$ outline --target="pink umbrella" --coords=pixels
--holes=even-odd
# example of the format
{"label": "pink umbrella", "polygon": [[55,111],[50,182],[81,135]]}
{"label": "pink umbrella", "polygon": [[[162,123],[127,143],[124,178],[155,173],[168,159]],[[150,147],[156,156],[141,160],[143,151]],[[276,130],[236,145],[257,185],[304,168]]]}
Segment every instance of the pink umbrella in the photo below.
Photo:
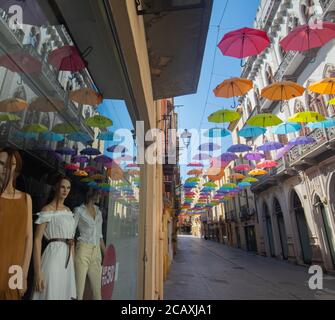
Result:
{"label": "pink umbrella", "polygon": [[204,165],[200,163],[196,162],[192,162],[187,165],[189,167],[204,167]]}
{"label": "pink umbrella", "polygon": [[313,48],[321,47],[328,42],[335,38],[335,24],[330,22],[321,22],[320,25],[315,28],[311,28],[309,24],[302,25],[297,27],[284,38],[280,42],[280,44],[285,51],[307,51]]}
{"label": "pink umbrella", "polygon": [[261,30],[249,28],[243,28],[228,33],[224,36],[218,45],[219,48],[223,54],[223,55],[228,56],[239,58],[241,59],[247,57],[260,54],[263,51],[269,46],[270,42],[266,32]]}
{"label": "pink umbrella", "polygon": [[244,159],[251,161],[258,161],[265,158],[265,155],[263,153],[257,152],[252,152],[254,153],[249,153],[244,156]]}
{"label": "pink umbrella", "polygon": [[127,164],[126,168],[127,167],[128,168],[139,168],[139,165],[134,163],[130,163],[132,164]]}
{"label": "pink umbrella", "polygon": [[23,73],[28,73],[28,74],[41,72],[42,64],[41,62],[29,54],[27,53],[21,52],[17,52],[6,53],[6,54],[0,56],[0,66],[2,66],[12,71],[12,72]]}
{"label": "pink umbrella", "polygon": [[278,160],[282,158],[289,152],[292,147],[292,145],[288,144],[289,145],[285,145],[283,148],[279,149],[276,155],[275,160]]}
{"label": "pink umbrella", "polygon": [[128,155],[123,155],[125,156],[118,157],[116,160],[120,162],[123,161],[127,162],[135,160],[134,159],[132,156]]}
{"label": "pink umbrella", "polygon": [[250,165],[246,164],[240,164],[242,165],[238,165],[234,167],[234,170],[237,171],[248,171],[252,170],[252,167]]}
{"label": "pink umbrella", "polygon": [[269,160],[265,160],[260,162],[255,166],[260,169],[268,168],[272,168],[278,166],[278,163],[275,161]]}

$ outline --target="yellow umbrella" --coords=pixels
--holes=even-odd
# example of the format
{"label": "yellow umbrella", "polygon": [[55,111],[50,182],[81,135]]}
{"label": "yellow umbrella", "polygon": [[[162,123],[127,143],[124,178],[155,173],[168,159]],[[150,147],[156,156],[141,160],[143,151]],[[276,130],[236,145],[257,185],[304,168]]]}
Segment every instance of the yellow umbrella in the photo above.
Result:
{"label": "yellow umbrella", "polygon": [[269,173],[265,170],[259,169],[255,169],[251,171],[248,173],[248,174],[252,176],[255,176],[268,174]]}
{"label": "yellow umbrella", "polygon": [[326,94],[328,95],[335,94],[335,78],[326,78],[322,80],[311,84],[307,89],[311,91],[320,94]]}
{"label": "yellow umbrella", "polygon": [[331,99],[328,103],[330,105],[335,105],[335,98]]}
{"label": "yellow umbrella", "polygon": [[100,104],[103,100],[103,98],[101,94],[89,88],[82,88],[77,90],[69,92],[69,96],[70,100],[74,101],[80,104],[87,105],[95,106]]}
{"label": "yellow umbrella", "polygon": [[235,173],[233,174],[228,178],[232,179],[241,180],[246,178],[246,176],[242,174],[238,173]]}
{"label": "yellow umbrella", "polygon": [[225,80],[214,89],[213,91],[216,97],[229,98],[235,97],[238,96],[242,96],[244,95],[253,88],[253,83],[251,80],[243,78],[239,78],[235,77],[230,79]]}
{"label": "yellow umbrella", "polygon": [[65,105],[63,101],[52,97],[38,97],[30,104],[29,109],[29,110],[41,112],[56,112],[62,109],[66,106]]}
{"label": "yellow umbrella", "polygon": [[317,112],[307,111],[303,111],[305,112],[299,112],[293,115],[292,117],[288,118],[288,122],[306,123],[315,122],[320,122],[325,120],[326,119],[324,116]]}
{"label": "yellow umbrella", "polygon": [[77,170],[79,171],[75,171],[74,174],[75,176],[82,177],[87,177],[88,175],[88,173],[87,172],[82,170]]}
{"label": "yellow umbrella", "polygon": [[219,123],[232,122],[240,119],[241,117],[241,116],[238,112],[231,110],[223,109],[213,113],[208,117],[208,121],[210,122]]}
{"label": "yellow umbrella", "polygon": [[76,124],[72,123],[60,123],[56,125],[55,125],[51,131],[56,133],[63,134],[69,134],[80,131]]}
{"label": "yellow umbrella", "polygon": [[261,96],[269,100],[276,101],[290,100],[291,99],[300,96],[304,93],[305,89],[305,88],[294,82],[290,81],[285,81],[281,82],[277,82],[270,85],[262,89],[261,94]]}
{"label": "yellow umbrella", "polygon": [[275,126],[280,124],[283,122],[280,118],[273,114],[270,114],[266,113],[264,114],[259,114],[252,117],[246,122],[248,125],[262,127],[266,127]]}
{"label": "yellow umbrella", "polygon": [[23,110],[27,108],[29,104],[25,101],[20,99],[14,98],[10,98],[12,99],[7,99],[0,102],[0,112],[18,112]]}
{"label": "yellow umbrella", "polygon": [[22,119],[18,116],[14,114],[9,113],[5,113],[0,115],[0,121],[18,121]]}

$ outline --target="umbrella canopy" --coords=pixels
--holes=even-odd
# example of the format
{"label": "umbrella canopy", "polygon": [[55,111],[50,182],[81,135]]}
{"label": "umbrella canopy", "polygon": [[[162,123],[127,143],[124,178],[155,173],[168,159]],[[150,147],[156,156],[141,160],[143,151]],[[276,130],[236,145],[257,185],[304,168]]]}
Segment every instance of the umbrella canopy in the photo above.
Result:
{"label": "umbrella canopy", "polygon": [[46,97],[42,96],[44,97],[39,97],[37,98],[30,104],[28,109],[33,111],[42,112],[56,112],[64,108],[65,106],[64,102],[61,100],[51,97]]}
{"label": "umbrella canopy", "polygon": [[25,132],[44,133],[48,131],[48,128],[45,126],[41,124],[29,124],[31,125],[26,125],[22,130]]}
{"label": "umbrella canopy", "polygon": [[217,159],[220,161],[229,162],[237,159],[238,158],[236,154],[229,152],[228,152],[221,154]]}
{"label": "umbrella canopy", "polygon": [[269,100],[276,101],[291,100],[289,99],[295,98],[300,96],[304,93],[305,89],[305,88],[296,83],[295,83],[291,81],[285,81],[281,82],[277,82],[270,85],[262,89],[261,94],[261,96]]}
{"label": "umbrella canopy", "polygon": [[129,170],[127,173],[130,175],[136,175],[136,176],[140,175],[140,171],[136,170]]}
{"label": "umbrella canopy", "polygon": [[97,163],[107,164],[108,163],[113,162],[113,159],[107,156],[103,155],[100,155],[96,157],[95,156],[94,161]]}
{"label": "umbrella canopy", "polygon": [[201,175],[203,174],[203,170],[195,169],[191,169],[193,170],[189,170],[187,173],[187,175]]}
{"label": "umbrella canopy", "polygon": [[42,65],[40,61],[28,53],[26,53],[23,51],[17,51],[19,52],[15,52],[7,53],[5,54],[0,56],[0,66],[1,66],[15,73],[31,74],[36,73],[40,73],[41,71]]}
{"label": "umbrella canopy", "polygon": [[258,182],[258,179],[253,177],[248,177],[244,179],[243,178],[242,182],[246,182],[253,183]]}
{"label": "umbrella canopy", "polygon": [[326,118],[324,116],[317,112],[307,111],[303,111],[305,112],[299,112],[293,115],[292,117],[288,118],[288,121],[291,122],[302,123],[319,122],[324,121]]}
{"label": "umbrella canopy", "polygon": [[227,151],[229,152],[236,153],[240,153],[250,151],[253,149],[250,146],[242,144],[237,144],[235,145],[231,145],[233,146],[229,147]]}
{"label": "umbrella canopy", "polygon": [[279,149],[276,155],[275,160],[278,160],[285,156],[290,150],[292,146],[293,145],[288,144],[283,147],[284,148]]}
{"label": "umbrella canopy", "polygon": [[253,88],[253,83],[251,80],[243,78],[232,78],[224,81],[216,87],[213,91],[216,97],[229,98],[235,97],[238,96],[242,96],[244,95]]}
{"label": "umbrella canopy", "polygon": [[212,138],[219,137],[224,137],[232,135],[230,134],[232,133],[228,130],[223,128],[224,129],[218,128],[212,128],[205,132],[204,136]]}
{"label": "umbrella canopy", "polygon": [[140,166],[139,165],[134,163],[129,163],[131,164],[127,164],[126,167],[129,168],[140,168]]}
{"label": "umbrella canopy", "polygon": [[69,134],[80,131],[76,124],[72,123],[59,123],[53,127],[52,132],[58,133],[61,134]]}
{"label": "umbrella canopy", "polygon": [[87,105],[96,106],[102,103],[103,100],[103,96],[99,93],[90,88],[82,88],[77,90],[69,92],[69,99],[83,105]]}
{"label": "umbrella canopy", "polygon": [[238,135],[238,136],[246,138],[255,138],[266,133],[267,129],[262,127],[246,125],[246,126],[237,133]]}
{"label": "umbrella canopy", "polygon": [[269,173],[265,170],[259,169],[255,169],[251,171],[248,173],[248,174],[252,176],[255,176],[268,174]]}
{"label": "umbrella canopy", "polygon": [[192,162],[188,164],[187,167],[203,167],[205,166],[201,163],[197,162]]}
{"label": "umbrella canopy", "polygon": [[268,168],[272,168],[278,166],[278,163],[274,161],[270,160],[266,160],[259,162],[256,166],[256,168],[261,169]]}
{"label": "umbrella canopy", "polygon": [[94,128],[98,128],[103,129],[113,125],[113,121],[110,119],[104,116],[100,115],[95,115],[95,116],[85,119],[85,123],[89,126]]}
{"label": "umbrella canopy", "polygon": [[296,132],[301,130],[301,125],[297,123],[293,123],[287,122],[285,123],[283,123],[273,128],[272,133],[275,134],[279,135],[280,134],[287,134]]}
{"label": "umbrella canopy", "polygon": [[102,175],[100,174],[96,174],[92,176],[91,175],[91,179],[95,180],[96,181],[100,181],[105,179],[106,178]]}
{"label": "umbrella canopy", "polygon": [[235,121],[240,119],[241,117],[241,116],[238,112],[231,110],[222,109],[213,113],[208,117],[208,121],[210,122],[217,123],[223,123]]}
{"label": "umbrella canopy", "polygon": [[19,112],[27,108],[28,107],[28,103],[25,101],[20,99],[14,98],[9,98],[11,99],[7,99],[0,102],[0,112]]}
{"label": "umbrella canopy", "polygon": [[93,138],[88,135],[89,134],[79,132],[76,132],[69,134],[67,137],[68,140],[78,142],[86,143],[93,140]]}
{"label": "umbrella canopy", "polygon": [[281,47],[286,51],[299,51],[301,52],[311,50],[309,49],[320,47],[335,38],[335,28],[333,23],[327,22],[322,21],[321,26],[316,28],[312,28],[309,24],[302,25],[297,27],[292,31],[284,38],[280,42]]}
{"label": "umbrella canopy", "polygon": [[211,182],[206,182],[208,183],[203,184],[204,187],[217,188],[218,187],[215,183]]}
{"label": "umbrella canopy", "polygon": [[309,123],[308,122],[307,127],[311,129],[324,128],[322,129],[328,128],[335,127],[335,120],[331,118],[327,118],[326,120],[319,122]]}
{"label": "umbrella canopy", "polygon": [[78,156],[74,156],[72,159],[72,162],[77,163],[87,163],[89,162],[89,158],[86,156],[80,155],[76,155]]}
{"label": "umbrella canopy", "polygon": [[92,166],[86,166],[84,169],[85,171],[91,173],[91,172],[95,172],[99,171],[96,167]]}
{"label": "umbrella canopy", "polygon": [[74,164],[67,164],[63,167],[68,170],[72,170],[74,171],[79,170],[79,166]]}
{"label": "umbrella canopy", "polygon": [[3,113],[5,114],[0,114],[0,122],[4,121],[5,122],[18,121],[22,119],[18,116],[14,114],[8,113]]}
{"label": "umbrella canopy", "polygon": [[200,180],[200,178],[188,178],[188,180],[187,178],[185,182],[187,183],[191,182],[189,183],[195,182],[199,182]]}
{"label": "umbrella canopy", "polygon": [[224,167],[220,168],[216,168],[213,167],[209,168],[207,172],[208,178],[209,179],[212,181],[218,181],[222,179],[224,177],[225,173],[225,169]]}
{"label": "umbrella canopy", "polygon": [[246,176],[242,174],[238,173],[232,173],[234,174],[230,175],[229,179],[230,177],[230,179],[241,180],[245,178],[246,178]]}
{"label": "umbrella canopy", "polygon": [[248,164],[241,164],[234,167],[235,172],[236,171],[248,171],[252,170],[252,167]]}
{"label": "umbrella canopy", "polygon": [[134,157],[133,157],[130,155],[124,155],[119,157],[115,160],[120,162],[124,161],[125,162],[134,161]]}
{"label": "umbrella canopy", "polygon": [[110,132],[108,131],[106,132],[100,132],[97,137],[98,140],[107,141],[112,141],[118,137],[114,132]]}
{"label": "umbrella canopy", "polygon": [[289,143],[291,146],[298,145],[306,145],[315,143],[316,141],[313,137],[309,136],[301,136],[289,141]]}
{"label": "umbrella canopy", "polygon": [[244,28],[235,30],[224,35],[218,46],[221,51],[223,55],[228,56],[239,58],[241,59],[247,57],[260,54],[263,51],[270,45],[270,41],[265,31],[249,28]]}
{"label": "umbrella canopy", "polygon": [[78,170],[73,173],[75,176],[82,177],[87,177],[88,175],[89,174],[85,171],[81,170]]}
{"label": "umbrella canopy", "polygon": [[254,153],[249,153],[245,155],[244,154],[244,159],[250,161],[258,161],[265,158],[265,157],[264,153],[256,152],[252,152]]}
{"label": "umbrella canopy", "polygon": [[325,78],[320,81],[313,83],[308,87],[308,90],[319,94],[324,94],[331,95],[335,94],[335,78]]}
{"label": "umbrella canopy", "polygon": [[221,148],[221,146],[217,144],[211,143],[204,143],[206,144],[201,144],[198,148],[198,150],[203,151],[211,151],[220,150]]}
{"label": "umbrella canopy", "polygon": [[77,72],[81,71],[87,67],[87,63],[82,59],[79,50],[74,46],[67,45],[60,48],[54,50],[49,54],[48,59],[48,63],[50,64],[58,70],[64,71]]}
{"label": "umbrella canopy", "polygon": [[281,143],[273,141],[265,143],[262,145],[257,147],[257,150],[262,151],[271,151],[280,149],[285,146]]}
{"label": "umbrella canopy", "polygon": [[107,148],[108,153],[109,152],[114,153],[122,153],[128,151],[128,150],[125,146],[121,145],[113,145]]}
{"label": "umbrella canopy", "polygon": [[195,160],[199,160],[200,161],[204,160],[208,160],[212,158],[207,154],[201,153],[196,155],[191,159]]}
{"label": "umbrella canopy", "polygon": [[266,113],[267,114],[259,114],[252,117],[248,120],[247,121],[246,123],[252,126],[266,127],[275,126],[281,124],[283,121],[275,115]]}
{"label": "umbrella canopy", "polygon": [[63,141],[65,139],[64,135],[55,133],[53,132],[44,132],[46,133],[42,133],[41,137],[43,140],[50,141],[57,141],[55,142]]}
{"label": "umbrella canopy", "polygon": [[238,182],[238,187],[242,188],[246,188],[251,186],[252,184],[249,182],[240,182],[239,184]]}
{"label": "umbrella canopy", "polygon": [[86,148],[79,152],[81,153],[79,154],[92,156],[96,155],[100,155],[101,153],[98,149],[89,147],[90,148]]}
{"label": "umbrella canopy", "polygon": [[76,154],[76,150],[75,150],[71,148],[65,147],[60,148],[56,149],[56,152],[63,155],[69,155],[74,156]]}

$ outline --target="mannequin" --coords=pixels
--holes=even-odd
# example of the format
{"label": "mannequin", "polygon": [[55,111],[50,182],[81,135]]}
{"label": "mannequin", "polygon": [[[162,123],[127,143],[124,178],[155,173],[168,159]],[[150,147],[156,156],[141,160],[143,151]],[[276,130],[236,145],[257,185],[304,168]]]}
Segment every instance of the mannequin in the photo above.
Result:
{"label": "mannequin", "polygon": [[93,295],[93,300],[101,300],[101,275],[102,269],[101,265],[102,259],[102,255],[105,251],[105,245],[102,234],[102,223],[103,221],[102,214],[98,206],[94,205],[99,201],[99,192],[91,189],[86,194],[85,203],[74,209],[76,224],[78,227],[80,235],[78,240],[75,259],[76,281],[78,300],[82,300],[85,286],[86,277],[88,276]]}
{"label": "mannequin", "polygon": [[[0,250],[1,254],[0,263],[0,300],[19,300],[23,296],[27,289],[27,279],[32,250],[32,205],[31,196],[16,189],[16,180],[22,168],[22,160],[18,151],[8,148],[0,149]],[[14,272],[9,270],[11,266],[16,266]],[[13,286],[12,280],[17,284]]]}
{"label": "mannequin", "polygon": [[[56,184],[53,191],[52,200],[47,206],[45,206],[39,214],[39,218],[35,222],[37,226],[34,239],[34,269],[35,275],[33,300],[67,300],[76,299],[76,293],[73,254],[74,237],[75,229],[75,222],[73,214],[69,208],[63,204],[70,192],[71,188],[71,183],[68,178],[62,177]],[[48,244],[41,258],[41,249],[43,236],[48,240]]]}

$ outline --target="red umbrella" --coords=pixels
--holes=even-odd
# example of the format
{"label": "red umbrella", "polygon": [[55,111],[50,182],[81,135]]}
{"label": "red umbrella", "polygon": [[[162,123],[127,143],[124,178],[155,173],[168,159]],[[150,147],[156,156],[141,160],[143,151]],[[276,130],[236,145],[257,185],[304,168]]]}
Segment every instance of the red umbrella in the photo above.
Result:
{"label": "red umbrella", "polygon": [[28,74],[41,72],[41,69],[42,65],[40,61],[29,54],[28,53],[20,52],[11,52],[13,53],[8,53],[0,56],[0,66],[5,67],[5,68],[17,73],[28,73]]}
{"label": "red umbrella", "polygon": [[74,164],[67,164],[63,167],[68,170],[72,170],[74,171],[79,170],[79,166]]}
{"label": "red umbrella", "polygon": [[308,24],[303,25],[296,28],[291,32],[283,39],[280,42],[281,47],[286,51],[292,50],[293,51],[307,51],[313,48],[321,47],[328,42],[335,38],[335,24],[330,22],[322,22],[317,28],[313,28]]}
{"label": "red umbrella", "polygon": [[252,170],[252,167],[248,164],[241,164],[234,167],[235,172],[236,171],[248,171]]}
{"label": "red umbrella", "polygon": [[48,59],[49,64],[53,65],[58,70],[74,72],[81,71],[87,67],[87,63],[82,58],[80,53],[76,47],[67,45],[57,49],[53,51],[49,54]]}
{"label": "red umbrella", "polygon": [[259,169],[270,168],[272,168],[278,166],[278,163],[275,161],[269,160],[265,160],[260,162],[255,166]]}
{"label": "red umbrella", "polygon": [[261,30],[249,28],[243,28],[228,33],[224,36],[218,45],[219,48],[223,54],[223,55],[228,56],[239,58],[241,59],[247,57],[260,54],[263,51],[270,45],[270,41],[266,32]]}

